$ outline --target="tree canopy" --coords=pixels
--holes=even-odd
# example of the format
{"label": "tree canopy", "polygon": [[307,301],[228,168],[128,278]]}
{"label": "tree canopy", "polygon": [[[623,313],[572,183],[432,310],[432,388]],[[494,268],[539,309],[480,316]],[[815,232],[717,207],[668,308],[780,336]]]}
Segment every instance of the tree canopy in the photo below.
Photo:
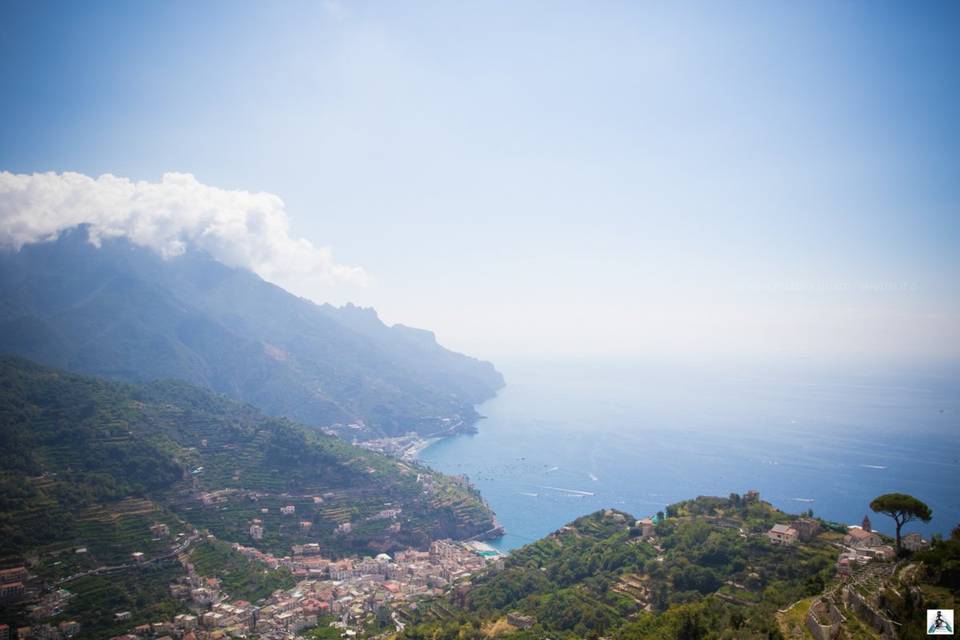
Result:
{"label": "tree canopy", "polygon": [[898,553],[902,552],[901,541],[901,529],[904,524],[918,519],[928,523],[932,517],[932,511],[928,505],[911,495],[899,493],[889,493],[876,497],[870,504],[870,508],[875,512],[884,514],[892,518],[896,525],[896,541]]}

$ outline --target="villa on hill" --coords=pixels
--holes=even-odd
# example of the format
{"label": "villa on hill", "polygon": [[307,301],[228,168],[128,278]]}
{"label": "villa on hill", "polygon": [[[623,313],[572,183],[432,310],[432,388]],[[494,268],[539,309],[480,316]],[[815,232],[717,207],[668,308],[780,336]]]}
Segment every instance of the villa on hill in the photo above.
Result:
{"label": "villa on hill", "polygon": [[635,525],[641,532],[641,537],[646,538],[650,538],[654,536],[655,524],[651,518],[647,517],[636,521]]}
{"label": "villa on hill", "polygon": [[798,531],[789,525],[781,524],[776,524],[766,534],[769,540],[774,544],[791,545],[797,541],[799,537]]}
{"label": "villa on hill", "polygon": [[821,527],[820,522],[812,518],[800,518],[789,525],[796,530],[800,541],[807,542],[811,540],[819,534]]}

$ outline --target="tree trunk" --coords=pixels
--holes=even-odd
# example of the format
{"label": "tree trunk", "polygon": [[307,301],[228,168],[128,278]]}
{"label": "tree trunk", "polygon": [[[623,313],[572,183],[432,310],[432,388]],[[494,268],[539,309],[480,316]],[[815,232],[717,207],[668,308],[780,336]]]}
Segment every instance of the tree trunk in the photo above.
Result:
{"label": "tree trunk", "polygon": [[904,523],[899,520],[895,520],[896,524],[896,549],[897,555],[899,558],[902,554],[901,539],[901,528]]}

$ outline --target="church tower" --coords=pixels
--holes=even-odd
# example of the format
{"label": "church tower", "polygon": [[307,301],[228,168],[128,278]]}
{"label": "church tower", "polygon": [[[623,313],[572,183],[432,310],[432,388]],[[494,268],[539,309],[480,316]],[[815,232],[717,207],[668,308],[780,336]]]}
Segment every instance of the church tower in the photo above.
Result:
{"label": "church tower", "polygon": [[872,530],[871,526],[871,522],[868,516],[866,515],[865,515],[862,522],[862,529],[867,532],[871,532]]}

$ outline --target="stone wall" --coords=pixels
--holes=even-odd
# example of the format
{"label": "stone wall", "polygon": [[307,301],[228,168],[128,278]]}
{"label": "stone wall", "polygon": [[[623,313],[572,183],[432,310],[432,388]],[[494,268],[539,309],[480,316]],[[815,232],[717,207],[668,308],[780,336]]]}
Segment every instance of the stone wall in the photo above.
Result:
{"label": "stone wall", "polygon": [[833,602],[829,598],[821,597],[812,603],[805,620],[806,626],[816,640],[834,640],[839,634],[841,626],[845,619]]}
{"label": "stone wall", "polygon": [[849,608],[853,610],[862,620],[868,624],[886,640],[895,640],[897,633],[894,623],[887,618],[878,611],[852,586],[845,586],[843,590],[843,597]]}

